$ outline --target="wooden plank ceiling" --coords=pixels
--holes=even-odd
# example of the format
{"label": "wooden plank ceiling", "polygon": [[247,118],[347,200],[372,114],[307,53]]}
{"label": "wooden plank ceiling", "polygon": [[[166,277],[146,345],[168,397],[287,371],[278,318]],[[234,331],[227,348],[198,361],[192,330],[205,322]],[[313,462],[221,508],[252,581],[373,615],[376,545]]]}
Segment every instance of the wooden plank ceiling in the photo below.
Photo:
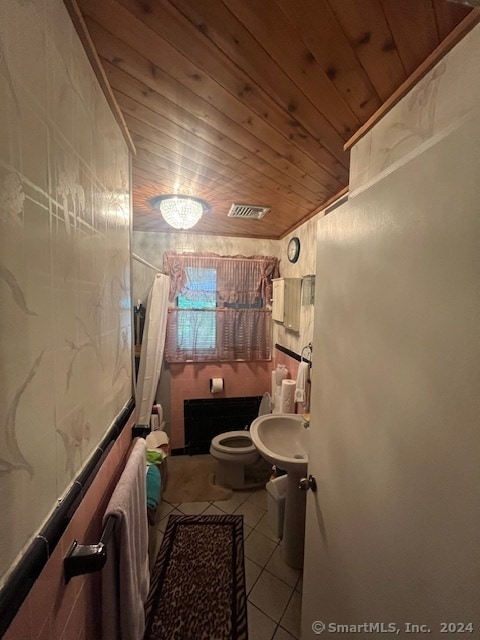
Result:
{"label": "wooden plank ceiling", "polygon": [[[212,208],[192,231],[197,233],[262,238],[280,238],[319,210],[348,184],[349,157],[343,146],[347,141],[467,16],[472,9],[443,0],[103,0],[78,0],[79,7],[136,148],[133,164],[134,230],[173,231],[148,202],[153,196],[177,192],[191,194],[209,201]],[[261,220],[228,218],[227,213],[233,203],[268,205],[272,210]]]}

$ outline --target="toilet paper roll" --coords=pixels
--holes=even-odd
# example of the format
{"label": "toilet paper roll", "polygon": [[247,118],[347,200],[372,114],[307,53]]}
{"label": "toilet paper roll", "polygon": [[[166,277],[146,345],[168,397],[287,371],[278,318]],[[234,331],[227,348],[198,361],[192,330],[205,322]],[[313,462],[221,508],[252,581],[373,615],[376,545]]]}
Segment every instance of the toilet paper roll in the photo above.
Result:
{"label": "toilet paper roll", "polygon": [[223,392],[224,388],[224,382],[223,378],[214,378],[210,379],[210,392],[213,394]]}
{"label": "toilet paper roll", "polygon": [[294,413],[295,409],[295,402],[294,398],[296,385],[296,381],[289,379],[284,379],[282,382],[281,390],[280,409],[280,413]]}

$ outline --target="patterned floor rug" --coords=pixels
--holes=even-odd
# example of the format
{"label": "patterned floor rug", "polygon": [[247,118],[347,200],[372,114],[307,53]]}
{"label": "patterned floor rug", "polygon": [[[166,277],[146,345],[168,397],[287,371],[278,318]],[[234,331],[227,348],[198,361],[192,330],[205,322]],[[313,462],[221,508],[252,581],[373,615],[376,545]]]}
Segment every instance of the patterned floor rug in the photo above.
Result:
{"label": "patterned floor rug", "polygon": [[146,605],[146,629],[143,640],[248,640],[247,621],[247,612],[243,544],[243,517],[239,515],[197,515],[193,516],[170,516],[162,544],[152,574],[150,591]]}

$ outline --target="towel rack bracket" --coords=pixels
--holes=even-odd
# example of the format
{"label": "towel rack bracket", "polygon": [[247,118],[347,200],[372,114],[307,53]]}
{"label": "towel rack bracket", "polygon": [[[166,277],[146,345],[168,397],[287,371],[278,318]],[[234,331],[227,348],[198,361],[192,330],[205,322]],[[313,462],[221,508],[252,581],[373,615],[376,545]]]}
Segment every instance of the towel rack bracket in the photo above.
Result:
{"label": "towel rack bracket", "polygon": [[69,551],[64,559],[64,571],[65,583],[69,582],[71,578],[76,576],[95,572],[101,570],[104,566],[107,558],[106,545],[102,542],[90,545],[81,545],[74,539]]}
{"label": "towel rack bracket", "polygon": [[135,439],[137,437],[143,438],[145,439],[150,432],[151,430],[150,425],[142,425],[134,424],[132,427],[132,439]]}
{"label": "towel rack bracket", "polygon": [[96,544],[85,545],[79,544],[77,540],[74,540],[67,554],[64,559],[64,573],[65,583],[67,584],[71,578],[76,576],[99,571],[104,567],[107,559],[107,545],[111,537],[115,527],[117,518],[112,515],[106,521],[100,541]]}

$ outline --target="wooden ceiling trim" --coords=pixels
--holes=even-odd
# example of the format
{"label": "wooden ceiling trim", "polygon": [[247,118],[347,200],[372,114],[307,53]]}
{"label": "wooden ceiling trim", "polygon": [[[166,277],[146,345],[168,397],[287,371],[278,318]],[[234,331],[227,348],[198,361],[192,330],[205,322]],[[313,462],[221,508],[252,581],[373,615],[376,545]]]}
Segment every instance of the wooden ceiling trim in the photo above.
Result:
{"label": "wooden ceiling trim", "polygon": [[[304,0],[299,11],[298,0],[276,0],[282,10],[297,32],[299,36],[321,65],[323,70],[337,89],[359,120],[363,122],[379,108],[381,101],[363,68],[360,64],[350,44],[329,5],[327,0]],[[322,24],[322,34],[318,33],[318,24]]]}
{"label": "wooden ceiling trim", "polygon": [[345,150],[349,149],[360,139],[391,109],[420,81],[422,77],[440,61],[474,26],[480,22],[480,9],[472,9],[468,14],[426,59],[422,63],[416,70],[394,93],[382,106],[352,137],[345,145]]}
{"label": "wooden ceiling trim", "polygon": [[[381,0],[382,5],[405,69],[408,76],[412,74],[418,66],[419,62],[425,59],[438,45],[439,41],[432,4],[432,0],[417,0],[413,2],[398,2],[398,0]],[[413,33],[411,25],[419,25]]]}
{"label": "wooden ceiling trim", "polygon": [[[326,149],[336,158],[343,168],[348,166],[348,159],[343,150],[343,139],[318,109],[306,96],[299,92],[297,87],[278,65],[274,61],[245,27],[226,7],[216,0],[204,1],[201,5],[190,0],[175,0],[175,8],[200,31],[205,34],[232,63],[242,68],[252,81],[258,85],[264,87],[282,109],[289,113],[291,122],[296,132],[291,140],[302,139],[301,128],[307,130],[317,141],[321,140]],[[268,117],[268,110],[263,116]]]}
{"label": "wooden ceiling trim", "polygon": [[291,233],[295,231],[298,227],[305,223],[319,213],[324,210],[343,196],[349,193],[349,186],[346,186],[337,193],[327,200],[319,207],[317,207],[314,211],[310,212],[305,216],[294,223],[290,228],[283,232],[279,239],[283,239]]}
{"label": "wooden ceiling trim", "polygon": [[440,2],[436,0],[433,5],[435,16],[436,25],[440,40],[444,40],[448,35],[456,26],[460,22],[467,16],[470,10],[466,5],[455,4],[452,2]]}
{"label": "wooden ceiling trim", "polygon": [[265,3],[254,0],[222,0],[228,7],[262,45],[281,68],[287,73],[298,89],[304,93],[334,127],[344,140],[348,138],[350,134],[356,130],[361,123],[327,76],[311,52],[298,37],[281,11],[271,11],[272,3]]}
{"label": "wooden ceiling trim", "polygon": [[[140,5],[134,0],[117,0],[130,12],[160,37],[164,39],[183,56],[201,69],[244,105],[272,127],[284,139],[281,144],[294,145],[300,153],[308,155],[329,174],[334,157],[315,136],[311,135],[300,123],[292,119],[288,111],[280,107],[265,91],[262,84],[257,84],[253,81],[245,83],[245,75],[226,55],[220,55],[217,47],[204,32],[192,24],[188,19],[169,3],[151,4],[147,10],[145,5]],[[344,158],[341,138],[337,135],[337,152]]]}
{"label": "wooden ceiling trim", "polygon": [[[99,20],[102,27],[109,29],[112,6],[116,6],[115,15],[115,25],[116,33],[122,36],[122,59],[128,55],[127,48],[150,61],[150,72],[153,65],[162,65],[175,71],[175,78],[171,77],[178,85],[178,80],[198,98],[217,110],[217,119],[219,107],[233,121],[242,123],[243,132],[248,131],[259,141],[263,141],[271,156],[283,159],[283,170],[303,181],[305,174],[315,190],[314,181],[324,188],[325,170],[315,161],[299,149],[292,147],[291,141],[232,94],[164,40],[158,38],[152,30],[113,0],[103,0],[100,4],[93,0],[85,0],[84,10],[91,20]],[[90,29],[90,21],[86,22]]]}
{"label": "wooden ceiling trim", "polygon": [[372,0],[368,2],[360,2],[356,0],[329,0],[330,6],[349,41],[351,46],[370,79],[382,101],[386,100],[393,92],[407,77],[383,10],[378,0]]}
{"label": "wooden ceiling trim", "polygon": [[76,0],[64,0],[64,4],[67,10],[97,79],[108,103],[112,111],[113,115],[119,126],[123,137],[131,153],[135,154],[136,150],[123,117],[123,115],[116,101],[113,93],[105,74],[94,44],[89,33],[83,17]]}

